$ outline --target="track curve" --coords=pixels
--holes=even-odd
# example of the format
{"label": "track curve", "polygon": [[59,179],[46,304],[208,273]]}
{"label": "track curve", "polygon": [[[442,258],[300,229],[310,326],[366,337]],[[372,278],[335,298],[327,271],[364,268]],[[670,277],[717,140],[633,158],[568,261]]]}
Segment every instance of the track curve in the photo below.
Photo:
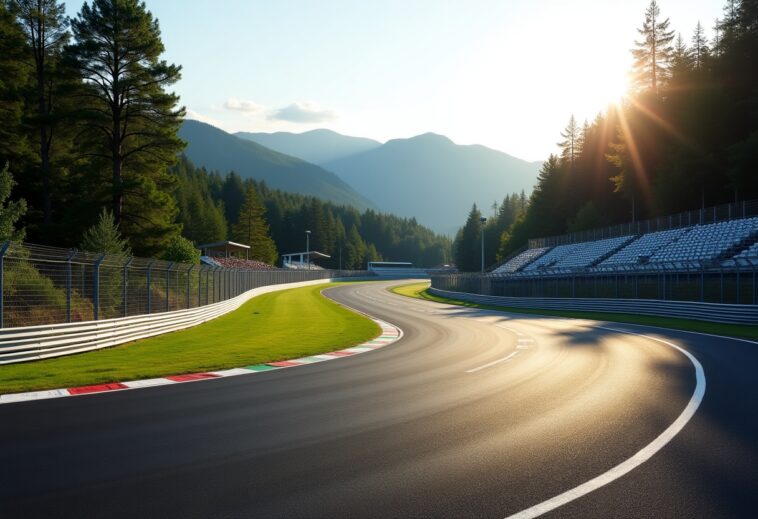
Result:
{"label": "track curve", "polygon": [[588,481],[631,457],[665,431],[685,409],[696,386],[695,372],[684,354],[650,339],[616,330],[640,333],[681,345],[703,362],[709,389],[697,414],[665,448],[630,473],[547,514],[580,517],[738,517],[755,510],[757,407],[753,371],[758,355],[755,343],[614,324],[614,330],[599,328],[595,322],[496,313],[403,298],[385,290],[392,282],[347,285],[325,291],[334,300],[402,327],[405,337],[394,345],[356,357],[248,377],[235,377],[198,383],[0,407],[0,517],[503,517],[522,511]]}

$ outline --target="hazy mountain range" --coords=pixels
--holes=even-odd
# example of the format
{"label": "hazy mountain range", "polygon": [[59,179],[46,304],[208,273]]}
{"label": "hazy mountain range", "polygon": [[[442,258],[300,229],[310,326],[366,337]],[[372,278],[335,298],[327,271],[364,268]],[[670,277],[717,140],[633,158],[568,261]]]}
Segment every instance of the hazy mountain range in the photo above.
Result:
{"label": "hazy mountain range", "polygon": [[260,133],[238,132],[233,135],[252,141],[282,153],[294,156],[315,164],[322,164],[351,155],[379,147],[381,143],[371,139],[347,136],[325,129],[318,129],[298,134],[286,132],[266,133]]}
{"label": "hazy mountain range", "polygon": [[524,190],[529,193],[534,186],[541,163],[525,161],[480,145],[457,145],[445,136],[429,133],[406,139],[395,139],[382,144],[375,140],[347,136],[328,130],[316,130],[298,134],[282,132],[269,134],[240,132],[235,136],[206,124],[195,121],[186,121],[179,135],[188,142],[186,153],[195,164],[223,172],[234,170],[243,176],[264,180],[272,187],[312,195],[342,204],[349,204],[361,209],[372,207],[384,212],[415,218],[421,223],[441,233],[452,235],[464,222],[472,204],[477,203],[488,215],[492,203],[513,192]]}
{"label": "hazy mountain range", "polygon": [[252,178],[265,181],[268,186],[286,191],[313,196],[342,205],[351,205],[361,210],[368,208],[377,208],[374,204],[358,193],[334,174],[316,165],[295,157],[283,154],[248,140],[244,140],[208,124],[193,120],[185,120],[179,132],[179,136],[188,143],[184,152],[194,164],[225,174],[230,171],[234,171],[244,178]]}

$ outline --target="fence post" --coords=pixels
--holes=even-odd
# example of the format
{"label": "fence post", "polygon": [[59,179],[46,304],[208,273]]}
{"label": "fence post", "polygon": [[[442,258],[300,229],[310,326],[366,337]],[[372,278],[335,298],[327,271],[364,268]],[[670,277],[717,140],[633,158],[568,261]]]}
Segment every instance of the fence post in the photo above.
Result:
{"label": "fence post", "polygon": [[196,267],[193,263],[189,268],[187,272],[187,285],[186,302],[186,306],[188,310],[190,307],[190,302],[191,282],[190,284],[191,278],[191,274],[192,270]]}
{"label": "fence post", "polygon": [[123,316],[126,317],[128,316],[128,268],[132,261],[133,261],[134,257],[133,256],[128,258],[126,262],[123,266],[122,278],[123,294]]}
{"label": "fence post", "polygon": [[101,256],[95,261],[94,268],[94,284],[93,288],[94,310],[94,320],[99,320],[99,312],[100,278],[100,267],[102,262],[106,256],[105,254],[101,254]]}
{"label": "fence post", "polygon": [[152,299],[151,294],[152,269],[155,260],[152,258],[147,267],[147,314],[150,314],[152,309],[151,306]]}
{"label": "fence post", "polygon": [[71,309],[72,285],[72,266],[71,261],[76,256],[77,251],[75,248],[70,250],[66,262],[66,291],[67,309],[66,307],[67,321],[68,323],[72,322]]}
{"label": "fence post", "polygon": [[171,262],[168,266],[166,270],[166,279],[165,300],[166,298],[165,307],[165,311],[168,312],[170,311],[170,306],[169,302],[170,290],[169,291],[170,283],[170,276],[171,268],[174,266],[175,262]]}
{"label": "fence post", "polygon": [[5,255],[10,247],[11,241],[5,241],[0,248],[0,328],[4,328],[4,259]]}

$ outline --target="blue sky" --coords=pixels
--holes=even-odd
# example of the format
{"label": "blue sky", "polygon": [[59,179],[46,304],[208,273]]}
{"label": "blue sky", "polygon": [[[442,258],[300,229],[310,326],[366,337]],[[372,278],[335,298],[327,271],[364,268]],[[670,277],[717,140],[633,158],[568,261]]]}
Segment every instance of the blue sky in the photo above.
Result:
{"label": "blue sky", "polygon": [[[560,132],[573,112],[581,120],[591,118],[622,94],[631,61],[630,52],[649,0],[468,0],[299,1],[289,0],[146,0],[147,7],[159,19],[168,60],[183,66],[183,78],[176,88],[191,116],[230,131],[304,131],[321,127],[383,141],[431,131],[447,135],[459,144],[483,144],[528,160],[541,160],[554,151]],[[698,19],[709,29],[722,12],[721,0],[661,0],[662,16],[671,18],[672,25],[688,42]],[[84,2],[67,1],[68,14],[74,16]]]}

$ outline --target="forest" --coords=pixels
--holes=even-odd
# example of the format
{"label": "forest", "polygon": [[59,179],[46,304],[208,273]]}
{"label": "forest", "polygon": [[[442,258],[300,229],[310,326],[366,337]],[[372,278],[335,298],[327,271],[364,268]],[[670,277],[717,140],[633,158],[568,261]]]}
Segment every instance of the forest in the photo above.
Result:
{"label": "forest", "polygon": [[451,241],[418,224],[413,218],[409,219],[367,210],[362,213],[351,207],[338,205],[315,198],[268,188],[264,183],[249,179],[244,180],[233,171],[223,175],[196,167],[184,157],[171,170],[178,180],[174,193],[179,209],[177,220],[182,227],[184,236],[198,244],[228,239],[250,244],[240,223],[246,213],[245,206],[259,207],[259,213],[264,214],[268,232],[280,253],[305,252],[305,230],[311,230],[310,248],[331,255],[331,260],[320,260],[319,264],[326,267],[352,269],[365,268],[366,261],[379,260],[412,261],[417,265],[434,266],[449,261]]}
{"label": "forest", "polygon": [[[490,217],[485,224],[485,263],[488,267],[524,246],[530,238],[549,236],[649,218],[724,203],[758,198],[758,0],[728,0],[709,37],[700,22],[688,34],[675,31],[671,21],[663,15],[664,5],[652,0],[644,13],[638,39],[632,45],[631,91],[621,104],[610,106],[592,121],[579,122],[571,115],[558,144],[560,152],[544,161],[534,190],[513,221]],[[485,209],[474,207],[454,243],[454,257],[461,270],[479,270],[482,226],[479,219]]]}

